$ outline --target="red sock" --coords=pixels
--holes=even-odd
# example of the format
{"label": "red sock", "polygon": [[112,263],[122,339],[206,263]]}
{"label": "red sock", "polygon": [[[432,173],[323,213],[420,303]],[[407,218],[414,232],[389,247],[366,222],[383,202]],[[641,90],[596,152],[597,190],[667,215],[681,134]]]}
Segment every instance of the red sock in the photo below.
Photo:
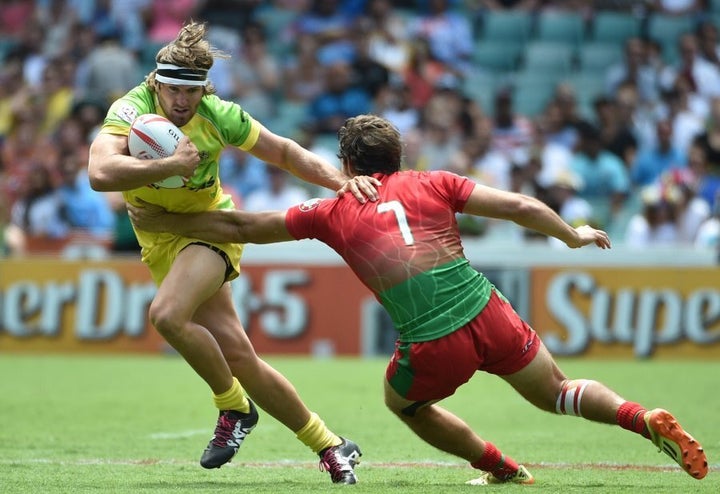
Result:
{"label": "red sock", "polygon": [[486,441],[485,449],[481,458],[471,464],[472,467],[478,469],[489,472],[498,479],[502,480],[506,480],[518,471],[518,464],[511,458],[504,455],[491,443]]}
{"label": "red sock", "polygon": [[644,419],[644,415],[647,410],[637,403],[626,401],[619,408],[616,417],[617,423],[623,428],[637,433],[649,439],[650,435],[647,429]]}

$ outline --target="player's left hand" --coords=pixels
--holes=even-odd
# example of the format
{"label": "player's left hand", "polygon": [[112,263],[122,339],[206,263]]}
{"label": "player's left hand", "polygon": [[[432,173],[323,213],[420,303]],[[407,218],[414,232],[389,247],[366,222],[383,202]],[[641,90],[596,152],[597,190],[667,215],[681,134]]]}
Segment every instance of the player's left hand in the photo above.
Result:
{"label": "player's left hand", "polygon": [[337,196],[341,197],[348,192],[352,193],[357,200],[364,204],[368,199],[373,202],[378,200],[377,188],[383,184],[377,179],[370,176],[356,176],[345,182],[345,184],[337,192]]}
{"label": "player's left hand", "polygon": [[137,198],[138,205],[127,203],[128,214],[134,226],[138,229],[150,232],[164,232],[163,226],[167,215],[167,211],[163,207],[149,203],[141,199]]}
{"label": "player's left hand", "polygon": [[602,249],[607,249],[611,248],[611,243],[608,234],[604,231],[596,229],[588,225],[585,225],[575,228],[577,235],[573,242],[566,244],[571,248],[577,248],[592,244],[593,244]]}

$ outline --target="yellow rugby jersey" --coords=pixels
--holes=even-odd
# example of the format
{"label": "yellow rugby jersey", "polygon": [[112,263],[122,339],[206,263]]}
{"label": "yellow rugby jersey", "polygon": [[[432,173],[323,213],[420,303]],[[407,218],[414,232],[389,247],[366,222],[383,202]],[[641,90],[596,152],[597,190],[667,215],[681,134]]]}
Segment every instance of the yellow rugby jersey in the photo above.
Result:
{"label": "yellow rugby jersey", "polygon": [[[122,192],[126,201],[136,204],[136,197],[161,206],[169,211],[178,212],[197,212],[219,209],[235,209],[230,196],[223,193],[219,176],[219,155],[228,144],[247,151],[252,148],[258,139],[260,127],[238,104],[222,100],[214,95],[206,95],[202,99],[197,111],[191,120],[180,129],[198,149],[201,160],[195,172],[183,187],[174,189],[160,188],[150,185]],[[102,133],[128,136],[131,124],[137,116],[149,113],[159,114],[166,117],[155,95],[143,82],[113,103],[107,114],[100,131]],[[176,255],[182,248],[197,240],[168,235],[134,230],[141,246],[143,260],[150,268],[157,283],[163,279]],[[237,277],[242,246],[230,244],[216,244],[230,259],[236,273],[231,274],[230,278]]]}

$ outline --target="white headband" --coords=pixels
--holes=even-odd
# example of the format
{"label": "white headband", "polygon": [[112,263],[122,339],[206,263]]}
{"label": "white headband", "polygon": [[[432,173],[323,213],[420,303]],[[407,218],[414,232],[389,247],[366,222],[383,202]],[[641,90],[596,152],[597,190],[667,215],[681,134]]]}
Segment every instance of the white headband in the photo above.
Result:
{"label": "white headband", "polygon": [[155,80],[162,83],[168,84],[198,86],[206,86],[208,82],[207,78],[208,70],[200,69],[193,69],[166,63],[157,63],[156,68]]}

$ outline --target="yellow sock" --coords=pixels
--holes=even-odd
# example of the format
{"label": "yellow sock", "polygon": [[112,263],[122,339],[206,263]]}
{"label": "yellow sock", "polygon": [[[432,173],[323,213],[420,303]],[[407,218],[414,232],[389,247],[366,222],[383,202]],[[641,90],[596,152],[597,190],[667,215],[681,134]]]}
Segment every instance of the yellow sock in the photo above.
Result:
{"label": "yellow sock", "polygon": [[213,394],[213,399],[216,407],[220,410],[235,410],[244,413],[249,413],[250,409],[249,402],[237,378],[233,377],[233,384],[229,390],[218,395]]}
{"label": "yellow sock", "polygon": [[341,439],[327,428],[323,420],[321,420],[317,414],[313,412],[309,420],[306,425],[296,432],[296,437],[307,446],[312,449],[313,452],[318,453],[326,448],[338,445],[342,443]]}

